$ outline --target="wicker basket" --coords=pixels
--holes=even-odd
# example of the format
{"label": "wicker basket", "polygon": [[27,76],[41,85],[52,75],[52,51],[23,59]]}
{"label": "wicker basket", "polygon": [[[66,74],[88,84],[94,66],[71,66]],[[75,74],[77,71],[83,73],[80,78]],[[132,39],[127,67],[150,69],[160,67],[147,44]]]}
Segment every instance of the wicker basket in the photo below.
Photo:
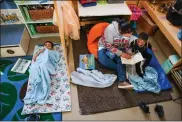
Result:
{"label": "wicker basket", "polygon": [[58,33],[59,31],[58,26],[53,26],[55,25],[51,26],[36,26],[36,31],[39,33]]}
{"label": "wicker basket", "polygon": [[53,15],[54,9],[44,9],[40,10],[28,10],[29,13],[32,20],[37,20],[48,19],[52,19],[53,17]]}

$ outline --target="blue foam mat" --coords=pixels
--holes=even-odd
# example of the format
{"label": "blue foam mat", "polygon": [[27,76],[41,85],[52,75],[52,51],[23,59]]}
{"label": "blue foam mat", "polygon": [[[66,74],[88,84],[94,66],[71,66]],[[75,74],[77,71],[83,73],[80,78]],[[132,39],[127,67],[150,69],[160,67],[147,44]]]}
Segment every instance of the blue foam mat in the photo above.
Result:
{"label": "blue foam mat", "polygon": [[165,90],[173,88],[172,87],[169,80],[166,75],[164,71],[161,66],[152,50],[148,49],[146,50],[152,55],[152,59],[149,65],[150,66],[154,68],[155,68],[156,72],[157,70],[158,76],[158,82],[161,88],[161,90]]}

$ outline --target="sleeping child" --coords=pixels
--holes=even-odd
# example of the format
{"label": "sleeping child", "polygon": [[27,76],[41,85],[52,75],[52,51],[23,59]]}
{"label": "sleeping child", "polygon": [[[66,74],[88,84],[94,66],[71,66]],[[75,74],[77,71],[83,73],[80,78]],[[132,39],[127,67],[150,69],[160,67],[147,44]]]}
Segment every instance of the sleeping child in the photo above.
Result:
{"label": "sleeping child", "polygon": [[43,104],[47,103],[48,104],[52,104],[52,101],[49,99],[48,98],[50,90],[51,85],[51,76],[56,75],[56,68],[60,58],[59,52],[55,50],[53,50],[53,43],[49,41],[48,41],[44,43],[44,48],[39,51],[33,58],[33,61],[30,67],[29,73],[30,72],[29,82],[31,87],[28,90],[27,88],[27,93],[24,99],[24,103],[27,104],[35,104],[35,103],[39,104]]}
{"label": "sleeping child", "polygon": [[141,62],[136,63],[136,66],[135,64],[137,74],[141,77],[143,77],[145,67],[148,66],[152,58],[152,55],[147,52],[147,48],[149,48],[153,50],[154,51],[156,51],[156,49],[151,47],[153,46],[147,41],[148,39],[148,34],[144,32],[141,32],[138,37],[138,39],[133,41],[132,43],[131,41],[130,48],[132,49],[132,53],[137,54],[135,53],[140,52],[142,54],[143,58],[145,58],[146,59],[143,65],[141,67]]}

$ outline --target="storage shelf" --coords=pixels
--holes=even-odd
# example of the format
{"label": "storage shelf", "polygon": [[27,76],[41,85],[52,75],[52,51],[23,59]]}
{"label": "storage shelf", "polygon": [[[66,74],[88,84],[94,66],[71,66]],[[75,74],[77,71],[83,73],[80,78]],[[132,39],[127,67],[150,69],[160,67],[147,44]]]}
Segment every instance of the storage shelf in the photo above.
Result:
{"label": "storage shelf", "polygon": [[[25,2],[19,1],[15,1],[17,5],[34,5],[41,4],[37,1],[23,1]],[[52,1],[47,1],[49,2],[41,3],[42,4],[54,4],[54,2]]]}
{"label": "storage shelf", "polygon": [[[18,7],[18,8],[20,11],[23,18],[23,21],[26,26],[31,37],[32,38],[37,38],[46,37],[50,37],[59,36],[59,33],[38,33],[34,35],[31,33],[31,30],[28,25],[31,24],[39,24],[37,23],[42,24],[49,23],[53,23],[53,18],[41,20],[34,20],[36,21],[32,20],[27,20],[25,13],[23,9],[23,6],[32,5],[40,5],[40,4],[39,2],[34,0],[35,1],[27,1],[29,0],[22,2],[23,1],[19,1],[17,0],[16,3]],[[47,2],[41,3],[43,5],[50,5],[54,4],[54,0],[53,2],[52,0]]]}
{"label": "storage shelf", "polygon": [[8,23],[4,24],[6,23],[1,23],[1,25],[12,25],[16,24],[14,25],[21,24],[25,24],[22,22],[16,22],[12,23]]}
{"label": "storage shelf", "polygon": [[37,38],[44,37],[48,37],[59,36],[59,33],[46,33],[42,34],[38,33],[36,35],[32,35],[32,38]]}
{"label": "storage shelf", "polygon": [[38,20],[32,21],[34,20],[27,21],[29,20],[24,21],[28,24],[33,23],[50,23],[51,22],[52,24],[53,20],[54,19],[47,19],[43,20]]}
{"label": "storage shelf", "polygon": [[87,7],[83,7],[79,2],[78,0],[78,9],[79,17],[85,17],[100,16],[107,16],[122,15],[131,15],[132,13],[131,11],[125,2],[123,3],[110,4],[106,4],[102,5],[98,4],[95,6]]}

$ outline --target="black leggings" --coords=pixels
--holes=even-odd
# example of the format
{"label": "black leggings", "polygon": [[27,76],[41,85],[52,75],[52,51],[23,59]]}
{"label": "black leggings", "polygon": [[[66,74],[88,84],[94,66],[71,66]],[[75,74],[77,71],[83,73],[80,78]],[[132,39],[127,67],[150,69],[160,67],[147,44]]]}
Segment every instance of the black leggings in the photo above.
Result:
{"label": "black leggings", "polygon": [[142,70],[144,71],[145,67],[147,67],[149,64],[152,58],[152,55],[150,54],[146,51],[142,53],[141,53],[144,59],[145,57],[146,60],[144,64],[143,65],[141,70],[140,64],[141,66],[141,62],[136,63],[136,64],[135,67],[136,65],[136,70],[137,74],[141,77],[143,77]]}

